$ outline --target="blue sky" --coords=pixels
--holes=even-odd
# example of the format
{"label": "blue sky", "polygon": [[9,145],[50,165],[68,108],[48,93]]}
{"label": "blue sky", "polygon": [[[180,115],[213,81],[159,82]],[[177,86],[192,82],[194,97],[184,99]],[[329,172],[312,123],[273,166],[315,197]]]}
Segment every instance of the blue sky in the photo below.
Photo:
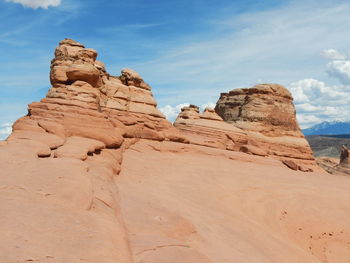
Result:
{"label": "blue sky", "polygon": [[49,88],[49,65],[58,42],[65,38],[72,38],[98,51],[100,60],[106,63],[107,71],[118,76],[121,68],[128,67],[135,69],[152,87],[160,108],[173,120],[182,103],[191,103],[199,105],[210,105],[216,102],[220,93],[236,88],[247,87],[264,82],[280,83],[290,89],[294,95],[299,121],[303,128],[325,120],[350,120],[350,33],[350,1],[306,0],[300,1],[254,0],[131,0],[127,1],[111,0],[0,0],[0,51],[0,139],[9,132],[11,123],[26,113],[26,105],[43,97]]}

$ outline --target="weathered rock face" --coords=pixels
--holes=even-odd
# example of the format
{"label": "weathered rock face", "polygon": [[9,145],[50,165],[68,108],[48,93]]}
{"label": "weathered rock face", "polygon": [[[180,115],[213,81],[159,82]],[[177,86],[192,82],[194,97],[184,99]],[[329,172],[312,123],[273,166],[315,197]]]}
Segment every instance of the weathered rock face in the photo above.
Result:
{"label": "weathered rock face", "polygon": [[47,97],[52,98],[65,99],[70,101],[79,103],[81,105],[85,103],[88,108],[97,109],[102,112],[106,109],[108,109],[145,114],[164,119],[164,115],[156,108],[156,102],[153,97],[150,86],[143,81],[139,74],[132,70],[126,69],[122,69],[122,75],[118,77],[112,76],[106,72],[104,64],[96,60],[97,56],[97,52],[91,49],[84,48],[84,46],[72,40],[63,40],[60,44],[55,53],[55,58],[52,62],[51,67],[51,82],[53,87],[49,92]]}
{"label": "weathered rock face", "polygon": [[[296,120],[296,116],[292,96],[289,91],[282,86],[275,84],[262,84],[246,89],[237,89],[233,90],[228,93],[222,93],[214,110],[226,121],[237,125],[244,125],[244,122],[250,123],[254,123],[254,127],[248,126],[251,130],[253,129],[267,135],[275,135],[276,132],[295,135],[294,133],[300,131],[299,127]],[[279,130],[275,131],[277,127]]]}
{"label": "weathered rock face", "polygon": [[350,155],[349,149],[346,147],[348,146],[343,145],[340,150],[340,159],[339,164],[333,167],[336,172],[341,174],[344,175],[350,175],[350,158],[349,153]]}
{"label": "weathered rock face", "polygon": [[[163,141],[167,136],[179,140],[172,130],[172,125],[167,121],[162,113],[156,108],[157,104],[153,97],[151,89],[135,71],[123,68],[121,76],[112,76],[108,74],[103,63],[96,60],[97,52],[91,49],[86,48],[81,44],[73,40],[67,39],[61,41],[55,52],[55,57],[52,61],[50,75],[52,86],[44,100],[29,105],[29,115],[18,120],[14,126],[14,131],[29,130],[33,132],[49,133],[64,139],[73,136],[79,136],[104,142],[106,148],[120,148],[124,138],[145,138]],[[17,136],[11,135],[10,140]],[[166,131],[163,135],[162,131]]]}
{"label": "weathered rock face", "polygon": [[[290,152],[300,153],[300,148],[294,146],[298,130],[285,129],[276,116],[273,123],[264,124],[263,117],[246,122],[248,129],[244,130],[244,122],[238,127],[224,121],[213,109],[207,109],[202,113],[193,105],[183,108],[173,127],[158,110],[149,85],[133,70],[123,69],[120,77],[108,75],[103,62],[96,61],[97,52],[67,38],[57,47],[51,69],[52,87],[44,99],[29,105],[28,115],[18,120],[13,126],[13,132],[6,141],[0,142],[0,262],[37,262],[146,263],[165,262],[169,263],[230,262],[234,259],[238,262],[323,262],[336,263],[349,261],[350,224],[349,215],[350,181],[342,177],[333,177],[320,173],[313,173],[308,176],[299,171],[310,171],[296,161],[313,161],[292,156]],[[276,95],[272,92],[260,103],[271,102],[268,97]],[[255,123],[260,127],[258,131],[253,130]],[[276,155],[276,148],[284,154]],[[319,193],[328,193],[323,198]]]}
{"label": "weathered rock face", "polygon": [[317,162],[319,166],[320,166],[326,171],[331,174],[340,175],[350,175],[350,163],[349,150],[347,146],[343,145],[340,150],[340,158],[321,157],[317,158]]}
{"label": "weathered rock face", "polygon": [[184,107],[176,120],[174,125],[190,138],[191,143],[201,145],[230,150],[239,151],[250,154],[262,156],[271,156],[280,160],[288,167],[294,170],[299,170],[307,172],[317,167],[311,150],[300,130],[296,120],[295,111],[291,94],[283,86],[272,84],[264,84],[248,89],[240,89],[234,90],[228,93],[222,93],[215,110],[207,109],[202,113],[199,112],[199,108],[193,105],[188,107]]}
{"label": "weathered rock face", "polygon": [[238,151],[241,145],[245,144],[248,140],[246,134],[241,130],[223,121],[220,116],[217,115],[213,109],[206,108],[203,113],[200,113],[198,106],[192,105],[188,107],[183,107],[179,115],[173,125],[180,130],[182,134],[186,135],[192,144],[200,145],[222,149]]}
{"label": "weathered rock face", "polygon": [[7,215],[0,220],[1,225],[0,262],[25,262],[30,261],[51,262],[133,262],[118,201],[118,189],[114,182],[115,176],[120,173],[123,151],[139,139],[185,141],[157,108],[150,88],[136,72],[125,68],[120,76],[112,76],[108,74],[102,62],[96,61],[97,52],[67,38],[56,48],[55,57],[52,61],[50,78],[52,86],[46,97],[39,102],[31,103],[28,108],[28,115],[17,120],[13,127],[13,132],[0,147],[0,165],[2,172],[0,178],[1,189],[0,194],[0,214]]}
{"label": "weathered rock face", "polygon": [[344,144],[341,149],[340,160],[340,165],[350,165],[350,161],[349,150]]}
{"label": "weathered rock face", "polygon": [[215,110],[225,121],[245,131],[249,137],[257,143],[259,147],[265,149],[269,155],[277,156],[281,158],[294,159],[294,161],[310,164],[315,164],[312,151],[300,130],[299,126],[296,120],[295,109],[293,103],[293,99],[289,91],[282,86],[275,84],[261,84],[248,89],[237,89],[233,90],[228,93],[222,93],[216,105]]}

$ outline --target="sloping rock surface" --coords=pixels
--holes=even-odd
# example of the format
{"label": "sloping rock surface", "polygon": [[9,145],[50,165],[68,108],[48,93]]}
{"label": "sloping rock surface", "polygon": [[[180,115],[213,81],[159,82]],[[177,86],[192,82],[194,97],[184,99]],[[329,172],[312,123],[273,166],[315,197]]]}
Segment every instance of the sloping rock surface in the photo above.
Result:
{"label": "sloping rock surface", "polygon": [[[120,190],[123,215],[129,234],[130,246],[135,262],[245,262],[264,262],[268,263],[291,262],[335,262],[347,262],[350,258],[350,223],[346,218],[350,217],[349,192],[350,180],[345,177],[314,173],[304,173],[286,168],[279,160],[209,147],[176,144],[169,142],[159,142],[142,140],[130,147],[125,153],[120,176],[116,180]],[[141,158],[143,162],[136,165]]]}
{"label": "sloping rock surface", "polygon": [[0,209],[3,216],[0,220],[2,241],[0,245],[0,262],[133,262],[119,204],[118,188],[114,182],[114,177],[119,174],[123,151],[141,138],[158,141],[169,140],[179,141],[184,140],[158,110],[150,88],[134,70],[123,69],[120,77],[108,74],[103,63],[96,60],[98,53],[73,40],[68,39],[61,41],[55,52],[55,57],[52,61],[50,77],[52,86],[45,98],[28,106],[28,115],[17,120],[13,126],[13,132],[0,147],[0,191],[1,198]]}
{"label": "sloping rock surface", "polygon": [[[258,132],[241,126],[227,123],[212,109],[207,109],[201,114],[196,106],[185,107],[173,126],[157,108],[149,85],[132,69],[123,69],[120,76],[110,76],[102,62],[97,61],[97,52],[67,38],[58,45],[52,62],[50,77],[52,86],[45,98],[28,106],[28,115],[17,120],[8,139],[0,143],[0,263],[25,262],[61,263],[66,262],[114,263],[243,262],[316,262],[342,263],[350,260],[349,190],[350,182],[347,177],[335,177],[321,172],[303,173],[297,163],[298,169],[288,169],[281,161],[270,157],[289,157],[293,162],[299,158],[289,155],[273,155],[274,147],[280,146],[282,154],[290,148],[300,154],[292,142],[296,137],[301,147],[303,138],[297,136],[297,128],[293,131],[264,128],[260,120],[254,121],[260,127]],[[272,146],[268,148],[268,141],[259,138],[258,134],[271,138]],[[282,147],[279,140],[285,135],[288,143]],[[286,94],[281,100],[291,100]],[[303,155],[300,160],[309,160]]]}

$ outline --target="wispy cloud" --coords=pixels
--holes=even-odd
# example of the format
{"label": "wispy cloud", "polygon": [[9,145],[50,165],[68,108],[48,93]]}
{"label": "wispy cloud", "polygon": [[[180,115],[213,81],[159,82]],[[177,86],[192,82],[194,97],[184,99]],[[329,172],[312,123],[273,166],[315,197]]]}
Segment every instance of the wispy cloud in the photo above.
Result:
{"label": "wispy cloud", "polygon": [[145,23],[143,24],[137,23],[135,24],[127,24],[115,26],[112,26],[101,28],[98,30],[102,33],[123,33],[121,32],[127,33],[131,31],[137,31],[156,27],[162,25],[159,23]]}
{"label": "wispy cloud", "polygon": [[335,86],[322,81],[310,78],[301,80],[291,83],[288,87],[294,96],[296,106],[298,113],[298,119],[302,127],[308,127],[326,120],[350,121],[350,61],[346,59],[345,55],[335,49],[332,49],[322,52],[323,56],[331,60],[326,66],[328,75],[339,81]]}
{"label": "wispy cloud", "polygon": [[[350,65],[343,53],[336,50],[347,50],[350,37],[348,33],[350,4],[342,1],[307,1],[293,1],[274,9],[244,13],[240,15],[210,22],[218,26],[216,30],[225,33],[217,34],[215,38],[197,40],[188,38],[188,42],[164,48],[159,56],[143,63],[136,63],[132,66],[140,71],[146,80],[153,80],[154,93],[160,100],[160,105],[173,105],[192,98],[190,103],[199,104],[209,100],[213,101],[222,92],[241,87],[249,87],[262,82],[279,83],[286,86],[293,87],[293,93],[297,92],[296,86],[300,84],[304,92],[315,92],[312,96],[308,93],[308,100],[316,99],[312,105],[318,109],[317,113],[309,114],[301,110],[301,104],[297,105],[298,114],[303,126],[322,120],[328,120],[336,118],[345,118],[346,114],[350,116],[348,108],[338,108],[335,101],[349,95],[344,91],[345,86],[333,82],[340,79],[344,85],[350,81]],[[338,60],[329,62],[327,74],[320,52],[325,57]],[[175,87],[171,92],[168,87]],[[346,110],[344,114],[340,114],[342,110]]]}
{"label": "wispy cloud", "polygon": [[20,4],[25,7],[36,9],[39,8],[48,9],[50,6],[55,7],[59,6],[61,4],[61,0],[6,0],[6,2],[11,2]]}
{"label": "wispy cloud", "polygon": [[[310,66],[317,65],[319,52],[329,46],[333,46],[337,43],[345,47],[350,38],[347,33],[350,22],[347,15],[350,11],[350,4],[341,6],[337,5],[331,6],[317,2],[305,1],[305,4],[293,4],[280,8],[268,11],[243,14],[231,19],[227,19],[218,24],[218,30],[225,30],[225,33],[213,39],[190,42],[180,46],[176,45],[167,49],[163,49],[162,54],[156,59],[133,65],[138,68],[158,85],[173,83],[188,85],[184,89],[189,90],[188,86],[206,89],[211,89],[216,92],[212,85],[221,86],[225,85],[228,89],[237,86],[254,84],[257,80],[287,83],[311,73]],[[316,69],[322,69],[319,65]]]}
{"label": "wispy cloud", "polygon": [[328,50],[324,50],[321,52],[321,56],[322,56],[327,59],[336,60],[341,60],[346,59],[346,55],[345,55],[341,53],[337,50],[333,49],[326,49]]}
{"label": "wispy cloud", "polygon": [[2,140],[6,139],[11,132],[12,130],[12,124],[10,123],[5,123],[0,125],[0,140]]}
{"label": "wispy cloud", "polygon": [[350,85],[350,60],[346,60],[345,59],[341,60],[336,60],[329,63],[328,62],[327,69],[327,73],[331,76],[337,79],[344,85]]}
{"label": "wispy cloud", "polygon": [[[346,87],[348,64],[346,56],[349,50],[350,2],[340,0],[304,0],[282,1],[277,5],[260,4],[265,8],[249,7],[234,11],[226,6],[229,1],[221,1],[214,13],[213,8],[205,9],[206,13],[189,17],[186,11],[178,18],[181,11],[170,7],[183,6],[184,0],[153,2],[138,6],[136,1],[121,3],[125,12],[120,12],[116,19],[110,19],[114,14],[114,8],[120,8],[120,2],[105,1],[103,6],[99,1],[63,0],[59,6],[45,11],[34,11],[15,7],[2,1],[5,8],[0,10],[2,17],[6,16],[6,30],[0,41],[3,52],[2,56],[8,63],[0,68],[2,73],[0,89],[5,99],[16,94],[27,94],[36,89],[49,85],[48,78],[49,63],[54,45],[64,37],[71,37],[99,51],[100,57],[106,64],[110,73],[117,74],[120,68],[127,67],[135,68],[152,87],[161,109],[167,105],[177,105],[187,102],[200,105],[208,101],[216,102],[221,93],[236,88],[249,87],[262,82],[272,82],[289,86],[301,85],[305,91],[318,89],[321,93],[326,89],[336,94]],[[298,114],[311,122],[312,116],[323,119],[335,116],[325,114],[332,105],[327,103],[326,96],[322,96],[324,113],[306,114],[304,106],[297,105]],[[18,66],[8,70],[8,64],[24,63],[30,61],[36,68],[27,70]],[[29,50],[39,50],[38,55],[29,54]],[[16,43],[26,43],[26,48],[19,48]],[[331,60],[326,67],[323,57]],[[0,115],[0,123],[7,121]],[[342,76],[344,84],[337,83]],[[29,82],[17,81],[18,77]],[[195,8],[196,4],[190,4],[189,8]],[[67,26],[67,20],[75,20]],[[46,57],[38,62],[38,56]],[[187,25],[182,21],[188,17]],[[225,7],[226,12],[218,10]],[[22,12],[17,17],[15,12]],[[33,7],[34,1],[29,1]]]}

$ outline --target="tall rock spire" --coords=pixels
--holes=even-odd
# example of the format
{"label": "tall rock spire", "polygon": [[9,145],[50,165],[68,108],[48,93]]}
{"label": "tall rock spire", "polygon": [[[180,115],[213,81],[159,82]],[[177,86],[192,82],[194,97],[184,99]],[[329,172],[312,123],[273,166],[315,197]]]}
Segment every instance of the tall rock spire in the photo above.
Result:
{"label": "tall rock spire", "polygon": [[27,137],[34,138],[38,132],[52,137],[57,136],[64,141],[73,135],[96,140],[101,142],[108,148],[117,148],[121,146],[124,138],[144,138],[158,140],[165,140],[169,134],[169,140],[181,140],[175,135],[165,131],[172,130],[172,126],[157,108],[157,104],[151,91],[151,87],[142,79],[138,73],[130,69],[123,69],[120,76],[112,76],[107,72],[103,63],[96,60],[97,52],[69,38],[61,41],[55,51],[55,57],[51,63],[50,79],[52,86],[48,92],[46,97],[39,102],[35,102],[29,105],[29,115],[18,120],[13,127],[14,132],[8,139],[13,140],[22,136],[25,131]]}

